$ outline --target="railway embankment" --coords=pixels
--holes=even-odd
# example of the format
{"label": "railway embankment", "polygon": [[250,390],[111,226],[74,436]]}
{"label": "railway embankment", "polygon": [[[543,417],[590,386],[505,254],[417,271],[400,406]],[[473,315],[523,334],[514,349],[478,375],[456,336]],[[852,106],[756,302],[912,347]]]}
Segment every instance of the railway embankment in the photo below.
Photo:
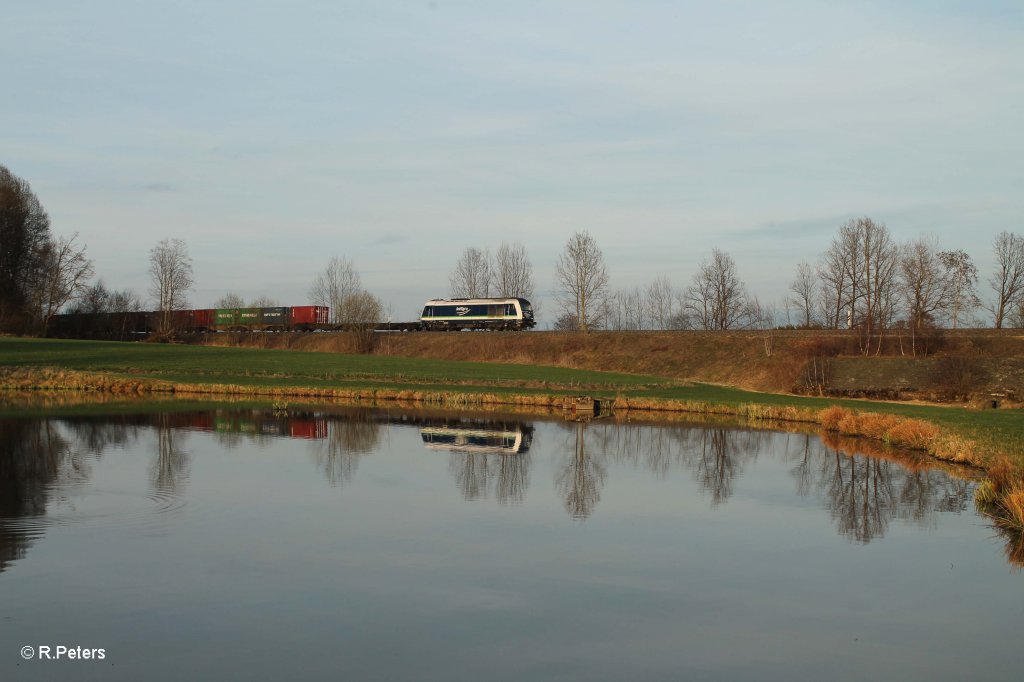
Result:
{"label": "railway embankment", "polygon": [[210,335],[199,341],[216,345],[253,346],[327,352],[356,352],[430,359],[522,364],[651,375],[734,386],[748,390],[826,396],[968,404],[979,407],[1019,407],[1024,405],[1024,330],[974,330],[948,331],[924,340],[889,334],[867,354],[861,352],[861,340],[853,333],[822,331],[775,331],[719,332],[598,332],[585,335],[553,332],[503,333],[490,332],[377,334],[369,345],[364,335],[348,334]]}

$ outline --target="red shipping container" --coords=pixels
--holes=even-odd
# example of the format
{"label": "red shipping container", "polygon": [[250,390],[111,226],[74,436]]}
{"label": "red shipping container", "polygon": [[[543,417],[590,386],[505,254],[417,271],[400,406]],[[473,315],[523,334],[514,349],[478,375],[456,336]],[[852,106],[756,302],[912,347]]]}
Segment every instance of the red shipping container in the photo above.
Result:
{"label": "red shipping container", "polygon": [[299,306],[291,308],[291,326],[294,328],[299,327],[312,328],[321,325],[327,325],[329,318],[329,307],[323,306]]}
{"label": "red shipping container", "polygon": [[214,422],[212,414],[207,413],[198,413],[200,414],[193,415],[190,420],[190,427],[196,430],[207,431],[212,431]]}
{"label": "red shipping container", "polygon": [[191,315],[192,311],[188,310],[179,310],[171,312],[171,325],[173,330],[181,332],[187,332],[192,328]]}
{"label": "red shipping container", "polygon": [[193,326],[197,328],[208,329],[213,325],[215,310],[211,309],[201,309],[193,311]]}
{"label": "red shipping container", "polygon": [[322,419],[292,419],[290,422],[290,434],[292,438],[313,439],[325,439],[327,430],[326,421]]}

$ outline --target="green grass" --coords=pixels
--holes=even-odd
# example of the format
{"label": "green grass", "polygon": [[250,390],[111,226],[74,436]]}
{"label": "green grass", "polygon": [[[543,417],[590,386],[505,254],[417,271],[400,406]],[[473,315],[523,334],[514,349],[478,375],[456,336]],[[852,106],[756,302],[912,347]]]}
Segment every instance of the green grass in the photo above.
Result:
{"label": "green grass", "polygon": [[142,343],[0,338],[0,366],[45,367],[102,372],[120,376],[142,376],[180,382],[281,386],[301,385],[341,387],[385,385],[418,388],[430,386],[496,388],[525,387],[570,390],[581,387],[610,390],[669,385],[671,380],[656,377],[528,365],[463,362],[384,356]]}
{"label": "green grass", "polygon": [[835,405],[857,410],[876,412],[926,420],[959,433],[992,449],[1014,455],[1024,463],[1024,409],[979,410],[956,407],[894,402],[794,396],[790,395],[752,392],[728,387],[702,384],[688,386],[656,387],[643,391],[621,391],[627,396],[711,403],[734,406],[749,404],[802,407],[820,409]]}
{"label": "green grass", "polygon": [[708,403],[732,406],[751,404],[821,408],[836,404],[859,410],[893,414],[928,420],[968,437],[995,451],[1004,451],[1024,463],[1024,410],[972,410],[961,408],[872,401],[827,399],[752,392],[705,384],[683,385],[668,378],[531,365],[463,362],[384,356],[196,346],[190,345],[0,338],[0,366],[40,367],[101,372],[121,377],[145,377],[188,384],[229,384],[266,387],[381,388],[435,392],[545,394],[583,393],[606,397],[620,396]]}

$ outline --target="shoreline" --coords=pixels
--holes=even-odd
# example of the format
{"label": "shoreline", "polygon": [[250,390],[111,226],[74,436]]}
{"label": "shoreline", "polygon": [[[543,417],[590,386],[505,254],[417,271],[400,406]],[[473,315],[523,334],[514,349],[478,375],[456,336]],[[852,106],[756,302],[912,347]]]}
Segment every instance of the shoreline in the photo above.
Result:
{"label": "shoreline", "polygon": [[[702,417],[732,417],[750,420],[771,429],[773,424],[802,424],[815,427],[823,437],[858,438],[896,448],[923,453],[936,461],[972,467],[986,474],[975,497],[976,507],[1000,529],[1019,539],[1013,543],[1024,556],[1024,462],[1004,451],[987,451],[979,441],[958,433],[956,429],[923,419],[870,410],[871,402],[863,409],[832,403],[823,407],[749,402],[728,403],[711,400],[682,400],[669,398],[625,396],[608,388],[592,394],[609,401],[612,411],[640,413],[658,420],[658,415],[686,414]],[[228,396],[255,399],[287,398],[348,400],[356,403],[386,401],[457,410],[495,406],[553,409],[561,406],[563,399],[583,392],[546,392],[539,389],[529,393],[486,390],[491,387],[478,385],[479,390],[468,390],[468,386],[452,386],[451,390],[427,390],[382,383],[378,386],[318,387],[295,385],[278,386],[183,382],[145,377],[127,377],[109,372],[51,368],[43,366],[13,368],[0,366],[0,391],[65,391],[129,397],[153,396],[200,397]],[[777,399],[781,394],[762,394]]]}
{"label": "shoreline", "polygon": [[[329,387],[291,386],[270,387],[224,383],[189,383],[142,377],[129,379],[108,373],[44,368],[21,368],[0,373],[0,391],[47,391],[99,393],[117,396],[241,396],[255,398],[295,398],[403,402],[454,409],[470,407],[505,406],[559,408],[569,394],[543,392],[523,393],[453,390],[443,391],[388,387],[333,388]],[[975,442],[926,420],[832,405],[824,408],[773,405],[754,402],[733,405],[711,401],[692,401],[657,398],[600,395],[610,403],[611,411],[639,412],[656,418],[659,414],[689,414],[701,416],[731,416],[762,422],[780,422],[809,424],[836,435],[874,440],[896,448],[922,452],[938,460],[988,470],[976,453],[979,448]]]}

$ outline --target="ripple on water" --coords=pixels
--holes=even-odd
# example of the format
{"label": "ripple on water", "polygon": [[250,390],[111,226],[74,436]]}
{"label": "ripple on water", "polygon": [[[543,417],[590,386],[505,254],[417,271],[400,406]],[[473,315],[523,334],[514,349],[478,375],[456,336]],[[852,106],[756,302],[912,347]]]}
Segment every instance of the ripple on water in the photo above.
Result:
{"label": "ripple on water", "polygon": [[187,503],[184,497],[167,488],[159,487],[142,493],[96,489],[84,496],[55,494],[45,514],[0,519],[0,525],[9,532],[33,538],[41,535],[49,528],[74,526],[103,529],[128,528],[159,531],[169,528],[177,515],[185,509]]}

